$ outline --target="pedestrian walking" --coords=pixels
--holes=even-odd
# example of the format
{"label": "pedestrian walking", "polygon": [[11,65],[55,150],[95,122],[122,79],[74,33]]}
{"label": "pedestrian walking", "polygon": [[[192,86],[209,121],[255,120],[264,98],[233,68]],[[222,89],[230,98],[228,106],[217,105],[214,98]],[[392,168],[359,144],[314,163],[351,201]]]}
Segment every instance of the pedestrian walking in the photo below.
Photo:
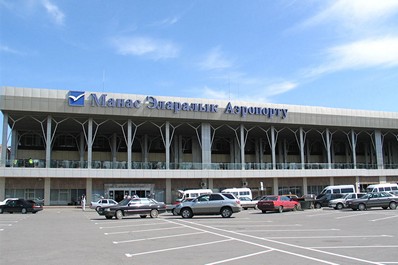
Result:
{"label": "pedestrian walking", "polygon": [[83,194],[81,202],[83,212],[84,210],[85,212],[86,200],[86,196],[84,195]]}

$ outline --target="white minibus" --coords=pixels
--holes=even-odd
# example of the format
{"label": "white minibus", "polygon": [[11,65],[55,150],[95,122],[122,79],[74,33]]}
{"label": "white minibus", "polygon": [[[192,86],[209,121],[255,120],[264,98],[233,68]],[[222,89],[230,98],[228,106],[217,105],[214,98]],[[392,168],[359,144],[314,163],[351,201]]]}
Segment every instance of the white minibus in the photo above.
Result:
{"label": "white minibus", "polygon": [[354,185],[336,185],[332,186],[328,186],[323,189],[320,194],[320,195],[327,194],[340,194],[355,193],[355,189]]}
{"label": "white minibus", "polygon": [[384,183],[382,184],[373,184],[368,186],[366,190],[368,192],[378,192],[385,191],[389,192],[392,191],[397,191],[398,189],[398,185],[395,183]]}
{"label": "white minibus", "polygon": [[231,193],[237,197],[237,198],[242,197],[247,197],[251,199],[252,199],[252,193],[250,188],[229,188],[221,191],[223,193]]}
{"label": "white minibus", "polygon": [[209,194],[213,193],[211,189],[192,189],[190,190],[183,190],[185,191],[179,190],[179,193],[183,196],[178,199],[179,201],[187,199],[194,199],[202,195]]}

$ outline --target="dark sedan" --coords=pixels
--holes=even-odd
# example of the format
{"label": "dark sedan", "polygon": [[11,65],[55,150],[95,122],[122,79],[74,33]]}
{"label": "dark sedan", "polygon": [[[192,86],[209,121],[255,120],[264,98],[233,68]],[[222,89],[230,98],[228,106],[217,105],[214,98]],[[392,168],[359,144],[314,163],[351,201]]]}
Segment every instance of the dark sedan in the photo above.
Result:
{"label": "dark sedan", "polygon": [[166,212],[166,205],[162,202],[158,202],[154,199],[142,198],[134,198],[132,199],[127,199],[123,200],[114,206],[104,207],[100,207],[97,211],[99,215],[104,215],[107,219],[111,219],[114,217],[117,219],[121,219],[125,216],[136,215],[140,215],[141,218],[146,218],[148,214],[152,218],[156,218],[161,213]]}
{"label": "dark sedan", "polygon": [[347,201],[347,207],[348,207],[354,210],[365,210],[369,208],[376,207],[380,207],[384,209],[388,209],[389,208],[393,210],[397,208],[398,197],[394,196],[387,192],[377,192],[373,193],[369,193],[358,199],[351,200]]}
{"label": "dark sedan", "polygon": [[12,199],[7,201],[4,205],[0,205],[0,214],[7,212],[11,213],[18,212],[24,214],[28,213],[29,212],[36,213],[39,211],[43,210],[43,209],[42,205],[40,205],[36,204],[33,200],[17,199]]}

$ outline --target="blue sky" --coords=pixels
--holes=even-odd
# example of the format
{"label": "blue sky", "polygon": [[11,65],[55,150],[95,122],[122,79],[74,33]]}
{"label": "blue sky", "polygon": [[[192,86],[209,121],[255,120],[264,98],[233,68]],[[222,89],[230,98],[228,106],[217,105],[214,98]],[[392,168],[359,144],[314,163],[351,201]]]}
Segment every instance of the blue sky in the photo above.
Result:
{"label": "blue sky", "polygon": [[0,0],[0,86],[9,86],[138,94],[160,96],[171,96],[249,101],[257,102],[374,110],[398,112],[398,0],[378,0],[322,1],[308,0],[252,1],[222,0],[175,1],[133,0],[126,1],[64,0]]}

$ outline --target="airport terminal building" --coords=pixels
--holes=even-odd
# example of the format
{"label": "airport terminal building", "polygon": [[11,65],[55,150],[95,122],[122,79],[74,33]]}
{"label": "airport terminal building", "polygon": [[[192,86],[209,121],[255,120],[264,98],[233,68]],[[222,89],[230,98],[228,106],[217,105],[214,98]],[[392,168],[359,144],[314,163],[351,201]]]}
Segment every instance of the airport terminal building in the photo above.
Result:
{"label": "airport terminal building", "polygon": [[69,205],[77,203],[84,193],[90,201],[102,196],[119,200],[126,195],[153,196],[158,200],[170,203],[177,197],[178,190],[208,188],[218,191],[225,188],[238,187],[250,187],[254,195],[294,193],[300,195],[319,193],[326,185],[353,184],[360,190],[372,183],[398,183],[398,113],[263,103],[184,98],[69,90],[57,90],[28,88],[2,87],[0,91],[0,106],[3,116],[0,170],[0,201],[7,197],[44,198],[46,205]]}

